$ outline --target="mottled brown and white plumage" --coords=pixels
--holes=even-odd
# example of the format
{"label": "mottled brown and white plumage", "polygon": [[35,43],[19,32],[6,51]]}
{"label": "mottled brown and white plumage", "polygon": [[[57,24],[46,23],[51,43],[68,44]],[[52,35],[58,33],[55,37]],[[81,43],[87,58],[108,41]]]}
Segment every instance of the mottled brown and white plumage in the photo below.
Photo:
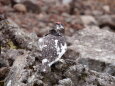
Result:
{"label": "mottled brown and white plumage", "polygon": [[42,62],[42,71],[44,72],[48,71],[48,70],[52,65],[53,64],[61,59],[61,58],[66,51],[67,50],[67,46],[65,38],[63,34],[64,32],[64,26],[59,22],[57,22],[54,26],[52,30],[51,30],[48,32],[50,33],[45,36],[41,38],[40,37],[38,44],[39,42],[39,45],[43,59]]}

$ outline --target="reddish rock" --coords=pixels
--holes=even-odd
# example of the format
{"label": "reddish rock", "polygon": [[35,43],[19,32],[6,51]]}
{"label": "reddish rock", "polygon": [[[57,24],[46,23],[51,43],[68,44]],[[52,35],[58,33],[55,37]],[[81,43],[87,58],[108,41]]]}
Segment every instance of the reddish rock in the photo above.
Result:
{"label": "reddish rock", "polygon": [[20,4],[16,4],[16,6],[15,4],[13,8],[16,10],[14,11],[16,11],[24,13],[28,11],[27,10],[25,6],[26,5]]}

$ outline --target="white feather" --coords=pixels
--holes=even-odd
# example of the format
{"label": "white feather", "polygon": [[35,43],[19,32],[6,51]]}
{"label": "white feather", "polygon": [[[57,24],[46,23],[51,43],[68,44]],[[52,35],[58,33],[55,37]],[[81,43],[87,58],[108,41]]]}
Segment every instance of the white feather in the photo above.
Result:
{"label": "white feather", "polygon": [[62,55],[66,52],[67,46],[66,42],[63,46],[62,43],[60,48],[58,45],[58,40],[55,40],[55,46],[58,56],[55,60],[48,64],[49,66],[49,67],[53,64],[61,59]]}

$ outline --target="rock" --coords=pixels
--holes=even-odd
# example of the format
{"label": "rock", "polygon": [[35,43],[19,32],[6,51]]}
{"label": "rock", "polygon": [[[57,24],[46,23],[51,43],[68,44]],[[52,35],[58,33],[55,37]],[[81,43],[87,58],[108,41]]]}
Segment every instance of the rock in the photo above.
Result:
{"label": "rock", "polygon": [[34,0],[30,1],[26,0],[28,1],[21,2],[26,6],[27,10],[28,11],[34,13],[40,13],[41,11],[41,10],[40,6],[32,2]]}
{"label": "rock", "polygon": [[[115,63],[115,52],[114,54],[115,48],[115,42],[114,38],[115,36],[114,32],[111,32],[105,29],[101,29],[95,26],[91,26],[77,32],[72,38],[73,41],[74,39],[74,43],[72,40],[71,44],[73,45],[70,46],[72,50],[79,53],[79,57],[77,58],[81,58],[80,62],[83,64],[88,65],[89,68],[98,72],[103,72],[108,73],[114,76],[115,74],[115,69],[114,71],[115,66],[114,61]],[[81,59],[84,58],[86,59]]]}
{"label": "rock", "polygon": [[110,86],[115,86],[115,84],[111,84],[113,85],[107,85]]}
{"label": "rock", "polygon": [[103,15],[99,17],[96,17],[96,18],[99,23],[99,24],[110,23],[115,22],[112,20],[112,16],[107,15]]}
{"label": "rock", "polygon": [[24,4],[17,4],[13,6],[14,10],[16,10],[16,11],[24,13],[27,12],[27,9]]}
{"label": "rock", "polygon": [[68,48],[68,49],[64,55],[64,59],[69,59],[74,61],[79,58],[80,55],[79,52],[75,51],[73,48],[69,47]]}
{"label": "rock", "polygon": [[104,5],[106,6],[103,6],[103,10],[108,13],[110,13],[110,7],[108,5]]}
{"label": "rock", "polygon": [[[12,47],[15,48],[13,47],[17,48],[15,47],[22,47],[17,45],[22,45],[23,47],[24,49],[24,47],[27,48],[27,47],[32,49],[37,47],[33,47],[36,46],[37,46],[37,38],[38,38],[36,34],[35,33],[31,33],[30,35],[30,33],[26,33],[22,30],[20,28],[16,23],[13,23],[15,22],[10,19],[5,19],[7,20],[3,20],[5,21],[0,23],[8,22],[2,25],[4,26],[2,28],[6,27],[5,28],[2,33],[4,32],[5,33],[11,32],[10,33],[7,39],[13,39],[10,41],[10,45],[12,45],[11,49]],[[25,35],[28,39],[27,41],[25,37]],[[37,48],[39,49],[38,46]],[[25,40],[25,44],[24,42]],[[30,40],[32,41],[29,41]],[[35,43],[32,43],[33,42]]]}
{"label": "rock", "polygon": [[73,0],[63,0],[63,4],[68,4]]}
{"label": "rock", "polygon": [[69,78],[65,78],[67,79],[59,80],[59,84],[63,86],[74,86],[74,85],[71,79]]}
{"label": "rock", "polygon": [[98,10],[94,10],[89,14],[91,14],[95,16],[102,16],[103,14],[103,12]]}
{"label": "rock", "polygon": [[[1,53],[1,58],[3,58],[5,62],[6,66],[11,67],[13,64],[17,56],[22,55],[24,51],[23,49],[17,49],[19,50],[13,49],[8,49],[10,50],[2,49],[2,53],[1,51],[2,55]],[[3,61],[2,60],[2,62],[3,62]]]}
{"label": "rock", "polygon": [[7,5],[11,4],[11,0],[0,0],[0,3],[4,4],[2,5]]}
{"label": "rock", "polygon": [[41,11],[41,7],[39,6],[41,2],[42,4],[42,1],[32,0],[13,0],[13,3],[16,4],[22,4],[26,7],[26,11],[34,13],[40,13]]}
{"label": "rock", "polygon": [[[10,83],[10,85],[14,85],[14,86],[18,85],[18,83],[23,84],[21,82],[23,82],[23,80],[27,80],[27,76],[28,74],[26,70],[24,70],[24,68],[26,64],[26,59],[28,55],[26,51],[25,54],[18,56],[16,58],[15,62],[14,63],[12,69],[10,70],[9,75],[7,77],[5,82],[5,86],[7,86]],[[19,68],[17,69],[17,68]],[[20,66],[19,65],[20,65]],[[19,66],[19,67],[18,66]],[[14,72],[15,71],[15,72]],[[22,77],[21,76],[22,76]]]}
{"label": "rock", "polygon": [[103,30],[95,26],[91,26],[79,31],[72,37],[74,41],[74,44],[72,41],[73,45],[70,47],[73,47],[74,50],[79,52],[82,59],[83,58],[89,58],[102,61],[108,63],[114,63],[115,59],[114,56],[115,56],[114,52],[115,48],[114,49],[115,44],[115,40],[114,39],[115,35],[114,32],[111,32],[107,30],[103,29]]}
{"label": "rock", "polygon": [[23,3],[25,1],[29,1],[33,3],[36,3],[36,0],[13,0],[13,2],[18,3]]}
{"label": "rock", "polygon": [[28,86],[38,85],[42,86],[43,84],[42,80],[38,80],[40,79],[41,79],[41,78],[40,74],[37,74],[38,70],[39,70],[39,66],[37,66],[38,65],[40,64],[38,60],[36,60],[37,62],[37,64],[36,66],[35,62],[36,64],[35,59],[34,54],[28,51],[23,51],[23,54],[22,54],[14,57],[16,58],[14,62],[8,75],[5,80],[5,86],[9,85],[9,83],[12,85],[16,86],[20,85],[21,86],[26,86],[30,85]]}
{"label": "rock", "polygon": [[4,78],[8,75],[9,69],[8,67],[4,67],[0,68],[0,81],[6,79]]}
{"label": "rock", "polygon": [[88,70],[87,67],[79,64],[72,66],[65,72],[65,76],[69,78],[71,78],[71,79],[74,84],[74,86],[97,86],[98,85],[107,86],[107,85],[115,83],[115,77],[112,77],[105,73],[106,74],[101,73],[103,74],[90,70]]}
{"label": "rock", "polygon": [[[88,68],[95,71],[105,73],[107,73],[113,76],[115,76],[115,65],[110,63],[107,63],[93,59],[87,58],[83,58],[79,60],[79,64],[80,63],[84,65],[87,65]],[[97,65],[98,65],[98,66],[97,67]]]}
{"label": "rock", "polygon": [[7,24],[8,23],[7,20],[6,15],[2,14],[0,16],[0,31],[3,27],[3,26]]}
{"label": "rock", "polygon": [[6,63],[5,59],[2,58],[2,54],[0,57],[0,68],[5,67],[7,67],[7,63]]}
{"label": "rock", "polygon": [[100,16],[96,16],[96,20],[100,23],[98,23],[101,29],[102,28],[107,26],[113,31],[115,31],[115,20],[114,22],[115,18],[115,15],[104,15]]}
{"label": "rock", "polygon": [[84,25],[97,25],[97,22],[93,16],[85,15],[86,16],[81,16],[81,19]]}

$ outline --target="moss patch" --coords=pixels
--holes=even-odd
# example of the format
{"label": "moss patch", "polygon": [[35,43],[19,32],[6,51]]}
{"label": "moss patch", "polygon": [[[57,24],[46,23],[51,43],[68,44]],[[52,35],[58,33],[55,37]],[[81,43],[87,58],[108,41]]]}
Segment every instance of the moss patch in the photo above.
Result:
{"label": "moss patch", "polygon": [[7,43],[10,49],[17,49],[18,47],[10,40],[9,39],[8,43]]}

